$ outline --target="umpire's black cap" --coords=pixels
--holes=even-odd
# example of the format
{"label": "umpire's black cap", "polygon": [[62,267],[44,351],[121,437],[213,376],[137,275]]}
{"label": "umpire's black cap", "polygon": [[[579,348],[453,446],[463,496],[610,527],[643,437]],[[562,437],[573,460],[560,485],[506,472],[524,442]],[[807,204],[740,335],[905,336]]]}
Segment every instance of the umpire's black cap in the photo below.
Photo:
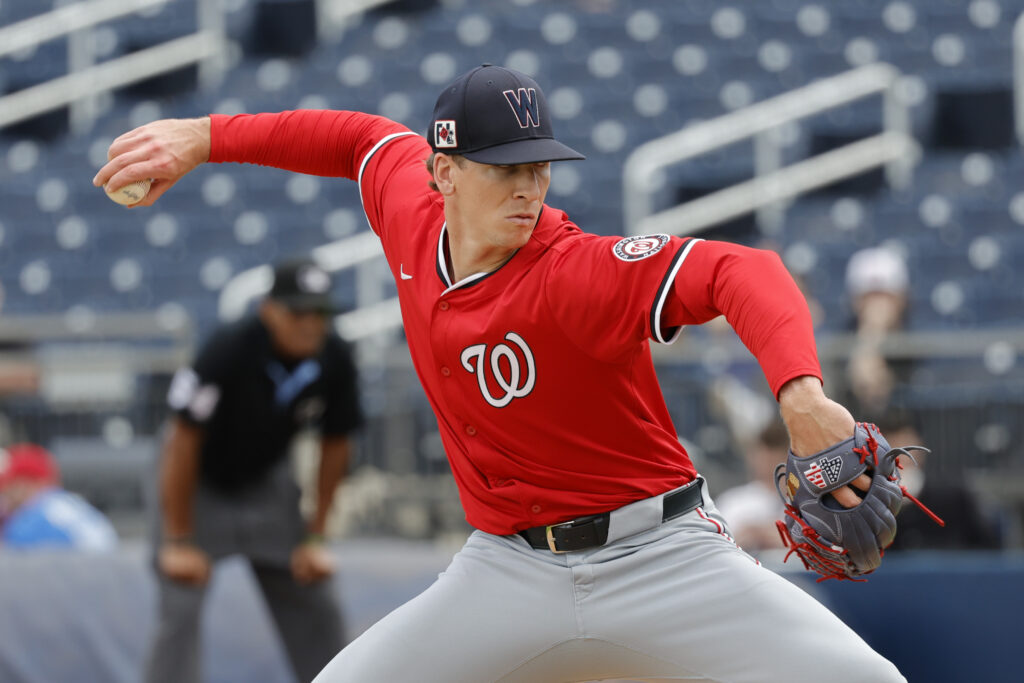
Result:
{"label": "umpire's black cap", "polygon": [[267,297],[284,305],[293,311],[318,312],[326,314],[335,313],[338,309],[331,296],[332,280],[330,274],[310,258],[299,258],[279,262],[274,269],[274,282]]}
{"label": "umpire's black cap", "polygon": [[532,78],[518,71],[485,63],[462,75],[442,91],[437,100],[427,137],[433,151],[461,155],[475,162],[496,165],[507,165],[550,161],[584,159],[583,155],[554,139],[551,115],[540,87]]}

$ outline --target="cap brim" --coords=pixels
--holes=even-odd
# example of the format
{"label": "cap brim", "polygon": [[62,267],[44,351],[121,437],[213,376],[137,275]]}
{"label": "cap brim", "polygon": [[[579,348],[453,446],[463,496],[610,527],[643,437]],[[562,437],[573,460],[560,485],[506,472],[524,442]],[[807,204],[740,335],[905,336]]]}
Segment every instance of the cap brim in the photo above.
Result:
{"label": "cap brim", "polygon": [[475,162],[494,165],[509,165],[568,160],[584,160],[585,156],[565,145],[551,138],[520,140],[502,144],[476,151],[460,153],[465,157]]}
{"label": "cap brim", "polygon": [[294,312],[318,312],[330,315],[340,312],[339,308],[330,298],[320,295],[295,295],[291,296],[270,297]]}

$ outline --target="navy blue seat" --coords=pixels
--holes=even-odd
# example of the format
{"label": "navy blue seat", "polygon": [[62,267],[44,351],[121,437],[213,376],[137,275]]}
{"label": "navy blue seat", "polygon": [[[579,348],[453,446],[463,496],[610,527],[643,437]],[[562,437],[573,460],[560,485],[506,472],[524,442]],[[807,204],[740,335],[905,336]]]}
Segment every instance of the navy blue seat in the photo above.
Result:
{"label": "navy blue seat", "polygon": [[16,91],[66,74],[68,66],[68,54],[66,40],[55,40],[38,45],[30,55],[23,59],[16,55],[8,55],[0,59],[6,83],[6,88],[10,91]]}
{"label": "navy blue seat", "polygon": [[130,50],[136,50],[189,34],[197,31],[196,2],[200,0],[187,0],[166,5],[154,13],[147,12],[141,15],[132,15],[111,23],[118,35],[121,46]]}

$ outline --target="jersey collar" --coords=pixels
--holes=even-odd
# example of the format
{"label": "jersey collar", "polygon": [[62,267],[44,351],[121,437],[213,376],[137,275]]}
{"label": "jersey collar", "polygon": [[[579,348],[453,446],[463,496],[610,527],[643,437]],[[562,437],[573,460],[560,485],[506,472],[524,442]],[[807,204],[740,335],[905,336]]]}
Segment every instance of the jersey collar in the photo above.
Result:
{"label": "jersey collar", "polygon": [[525,254],[533,254],[546,248],[551,243],[551,234],[558,222],[555,215],[559,212],[549,210],[545,204],[541,210],[536,227],[526,245],[517,250],[504,264],[494,271],[476,273],[461,280],[453,283],[448,273],[447,224],[443,224],[439,234],[437,246],[436,271],[445,289],[441,296],[451,291],[475,285],[484,280],[503,272],[508,264],[517,259],[522,260],[528,258]]}

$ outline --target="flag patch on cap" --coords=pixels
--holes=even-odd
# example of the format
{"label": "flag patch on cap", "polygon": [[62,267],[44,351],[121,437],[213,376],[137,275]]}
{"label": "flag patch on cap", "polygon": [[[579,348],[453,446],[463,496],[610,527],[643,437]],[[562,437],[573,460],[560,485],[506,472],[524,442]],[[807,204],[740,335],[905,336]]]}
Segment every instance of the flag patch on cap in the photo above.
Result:
{"label": "flag patch on cap", "polygon": [[453,148],[457,147],[457,142],[455,124],[455,120],[436,120],[434,126],[435,148]]}

